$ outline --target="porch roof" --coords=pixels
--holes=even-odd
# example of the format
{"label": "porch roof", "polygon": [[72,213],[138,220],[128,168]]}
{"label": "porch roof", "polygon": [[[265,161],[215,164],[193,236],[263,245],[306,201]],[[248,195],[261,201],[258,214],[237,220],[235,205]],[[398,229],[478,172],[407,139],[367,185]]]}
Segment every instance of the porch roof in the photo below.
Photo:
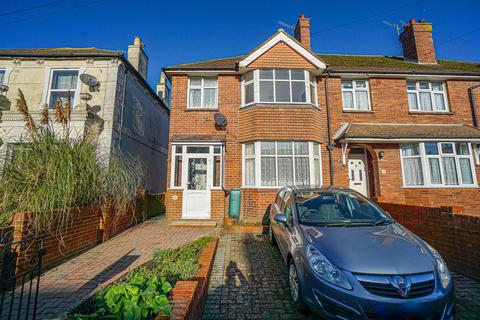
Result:
{"label": "porch roof", "polygon": [[405,141],[452,140],[480,141],[480,129],[468,125],[460,124],[410,124],[388,123],[377,123],[373,124],[361,123],[346,123],[334,134],[334,141],[339,142],[392,142],[390,143]]}

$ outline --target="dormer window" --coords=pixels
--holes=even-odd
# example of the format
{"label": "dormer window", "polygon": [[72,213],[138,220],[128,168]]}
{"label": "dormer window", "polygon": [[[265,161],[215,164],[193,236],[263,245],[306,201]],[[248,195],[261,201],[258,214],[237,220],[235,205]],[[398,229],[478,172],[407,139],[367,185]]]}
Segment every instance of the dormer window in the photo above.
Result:
{"label": "dormer window", "polygon": [[309,72],[305,70],[291,69],[261,69],[248,72],[242,78],[243,104],[245,106],[255,103],[278,104],[311,104],[316,105],[317,101],[316,94],[315,77]]}

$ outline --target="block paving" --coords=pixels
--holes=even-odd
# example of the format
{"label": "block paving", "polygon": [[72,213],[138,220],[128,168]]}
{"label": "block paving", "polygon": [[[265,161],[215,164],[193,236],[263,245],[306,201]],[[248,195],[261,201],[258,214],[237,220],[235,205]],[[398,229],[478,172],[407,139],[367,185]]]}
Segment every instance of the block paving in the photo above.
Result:
{"label": "block paving", "polygon": [[146,221],[132,228],[112,239],[99,245],[43,274],[40,279],[40,291],[38,302],[37,319],[51,319],[60,318],[78,305],[99,289],[113,282],[131,269],[148,261],[156,250],[166,248],[173,248],[192,241],[203,236],[217,232],[213,228],[190,229],[179,229],[170,227],[163,217]]}
{"label": "block paving", "polygon": [[[278,249],[270,245],[268,239],[262,235],[224,234],[219,242],[203,314],[203,320],[219,319],[318,319],[318,317],[310,313],[302,313],[292,308],[288,286],[287,269]],[[480,303],[480,282],[474,280],[458,274],[454,274],[453,278],[456,287],[458,318],[468,320],[479,319]]]}

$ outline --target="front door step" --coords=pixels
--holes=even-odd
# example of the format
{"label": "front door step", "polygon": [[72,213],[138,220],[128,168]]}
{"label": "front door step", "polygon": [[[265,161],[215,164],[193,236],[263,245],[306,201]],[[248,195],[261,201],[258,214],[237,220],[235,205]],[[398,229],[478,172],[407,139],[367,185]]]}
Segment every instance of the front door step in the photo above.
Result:
{"label": "front door step", "polygon": [[203,220],[188,220],[182,219],[184,220],[177,220],[170,223],[170,226],[178,228],[215,228],[217,225],[217,221],[213,220],[207,220],[209,219]]}

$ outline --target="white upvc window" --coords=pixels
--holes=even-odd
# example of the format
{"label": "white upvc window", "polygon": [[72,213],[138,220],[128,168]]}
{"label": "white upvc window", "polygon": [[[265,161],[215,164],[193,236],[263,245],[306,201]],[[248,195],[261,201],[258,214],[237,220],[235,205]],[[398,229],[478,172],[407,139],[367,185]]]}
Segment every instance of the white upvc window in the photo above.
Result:
{"label": "white upvc window", "polygon": [[79,89],[80,81],[78,81],[79,75],[79,70],[67,69],[53,69],[51,72],[48,94],[47,96],[48,106],[51,109],[55,108],[56,102],[60,99],[64,104],[66,98],[69,91],[72,105],[72,108],[77,97],[77,92]]}
{"label": "white upvc window", "polygon": [[407,89],[409,109],[410,111],[419,112],[448,112],[449,110],[445,82],[438,81],[434,82],[422,81],[407,81]]}
{"label": "white upvc window", "polygon": [[322,185],[320,148],[318,143],[303,141],[258,141],[249,143],[243,145],[243,185],[246,187],[279,187],[289,185]]}
{"label": "white upvc window", "polygon": [[5,80],[6,70],[4,69],[0,69],[0,84],[4,84],[6,79]]}
{"label": "white upvc window", "polygon": [[243,75],[242,80],[242,105],[247,106],[254,103],[279,104],[310,104],[317,105],[316,83],[315,76],[306,70],[294,69],[259,69],[250,71]]}
{"label": "white upvc window", "polygon": [[170,186],[173,189],[183,189],[187,186],[188,174],[188,159],[192,157],[207,159],[207,169],[206,182],[210,189],[220,189],[223,183],[223,145],[216,143],[212,144],[212,143],[201,144],[197,143],[186,143],[184,144],[173,144],[172,147]]}
{"label": "white upvc window", "polygon": [[476,187],[477,183],[474,168],[474,162],[472,148],[471,144],[466,142],[426,142],[422,143],[406,144],[401,145],[402,171],[403,173],[404,187]]}
{"label": "white upvc window", "polygon": [[366,111],[371,110],[371,105],[369,91],[369,80],[341,80],[342,94],[343,110],[351,110]]}
{"label": "white upvc window", "polygon": [[190,77],[188,80],[188,87],[187,108],[196,109],[218,109],[218,82],[216,77]]}

